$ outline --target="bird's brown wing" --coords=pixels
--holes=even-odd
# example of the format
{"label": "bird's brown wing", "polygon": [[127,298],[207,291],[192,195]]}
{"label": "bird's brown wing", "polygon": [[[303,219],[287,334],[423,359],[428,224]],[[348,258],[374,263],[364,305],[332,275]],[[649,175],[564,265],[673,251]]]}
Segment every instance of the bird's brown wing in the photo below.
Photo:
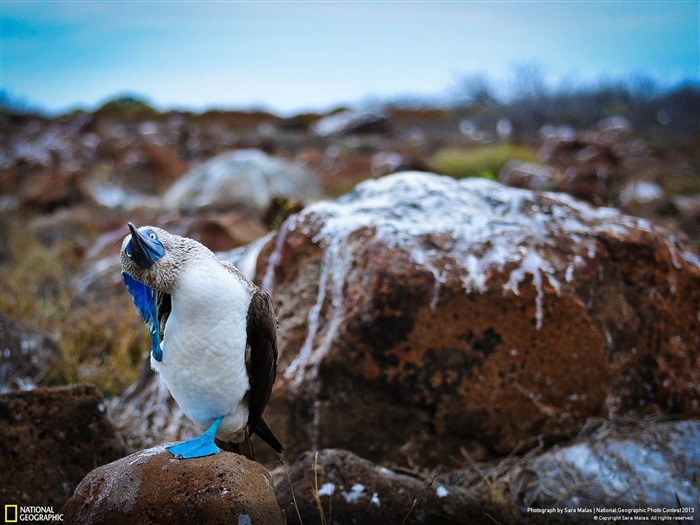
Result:
{"label": "bird's brown wing", "polygon": [[[270,429],[262,415],[271,395],[272,388],[276,377],[278,352],[277,332],[278,326],[273,304],[269,295],[250,283],[253,288],[253,292],[247,315],[247,337],[246,360],[250,384],[248,395],[249,407],[248,429],[251,434],[255,433],[278,453],[282,453],[283,447]],[[249,281],[233,264],[227,262],[221,262],[225,267],[244,281]]]}
{"label": "bird's brown wing", "polygon": [[277,452],[281,453],[283,448],[262,417],[263,412],[269,400],[276,375],[278,350],[277,335],[277,322],[271,298],[267,293],[256,288],[254,292],[249,306],[247,318],[247,338],[246,361],[248,366],[250,389],[248,394],[249,406],[249,414],[248,425],[251,433],[256,433]]}

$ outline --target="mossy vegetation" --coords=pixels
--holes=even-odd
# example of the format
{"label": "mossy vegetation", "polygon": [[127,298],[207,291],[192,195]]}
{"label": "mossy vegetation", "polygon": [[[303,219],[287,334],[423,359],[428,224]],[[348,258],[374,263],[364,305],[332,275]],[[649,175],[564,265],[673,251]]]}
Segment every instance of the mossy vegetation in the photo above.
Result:
{"label": "mossy vegetation", "polygon": [[451,147],[438,151],[429,162],[431,168],[437,173],[451,176],[458,179],[470,177],[480,177],[495,180],[505,164],[512,160],[519,160],[529,162],[539,162],[536,154],[528,147],[505,143],[497,144],[464,149]]}

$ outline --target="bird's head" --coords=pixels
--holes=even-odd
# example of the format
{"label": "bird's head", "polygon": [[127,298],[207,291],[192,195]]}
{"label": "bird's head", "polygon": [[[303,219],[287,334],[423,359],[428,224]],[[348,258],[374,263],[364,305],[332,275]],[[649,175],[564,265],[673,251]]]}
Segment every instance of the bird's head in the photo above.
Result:
{"label": "bird's head", "polygon": [[129,222],[128,227],[131,233],[124,238],[120,254],[122,271],[127,273],[137,280],[156,290],[170,291],[174,285],[177,275],[177,265],[173,263],[173,252],[177,251],[181,237],[173,235],[162,229],[151,226],[144,226],[137,229],[133,224]]}

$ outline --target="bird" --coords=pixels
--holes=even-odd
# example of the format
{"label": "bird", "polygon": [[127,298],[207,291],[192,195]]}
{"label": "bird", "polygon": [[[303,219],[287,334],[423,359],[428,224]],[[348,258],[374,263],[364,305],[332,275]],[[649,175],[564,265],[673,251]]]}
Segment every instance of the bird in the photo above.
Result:
{"label": "bird", "polygon": [[278,325],[271,297],[246,278],[233,264],[219,260],[213,252],[196,240],[172,234],[155,226],[136,227],[129,221],[129,233],[123,240],[120,256],[122,279],[148,330],[151,341],[150,362],[186,416],[204,431],[200,436],[165,448],[178,459],[188,459],[216,454],[223,449],[240,452],[244,443],[248,446],[249,458],[254,456],[249,436],[256,434],[280,455],[285,450],[262,416],[269,399],[276,376],[278,347],[277,335]]}

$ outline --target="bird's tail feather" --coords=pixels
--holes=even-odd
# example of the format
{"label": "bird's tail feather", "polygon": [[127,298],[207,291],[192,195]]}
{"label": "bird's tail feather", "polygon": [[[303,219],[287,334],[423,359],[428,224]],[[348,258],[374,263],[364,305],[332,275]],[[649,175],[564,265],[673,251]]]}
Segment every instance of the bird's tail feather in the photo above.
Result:
{"label": "bird's tail feather", "polygon": [[284,448],[282,445],[273,433],[266,422],[263,417],[260,417],[255,425],[254,431],[252,432],[256,434],[279,454],[283,452]]}

